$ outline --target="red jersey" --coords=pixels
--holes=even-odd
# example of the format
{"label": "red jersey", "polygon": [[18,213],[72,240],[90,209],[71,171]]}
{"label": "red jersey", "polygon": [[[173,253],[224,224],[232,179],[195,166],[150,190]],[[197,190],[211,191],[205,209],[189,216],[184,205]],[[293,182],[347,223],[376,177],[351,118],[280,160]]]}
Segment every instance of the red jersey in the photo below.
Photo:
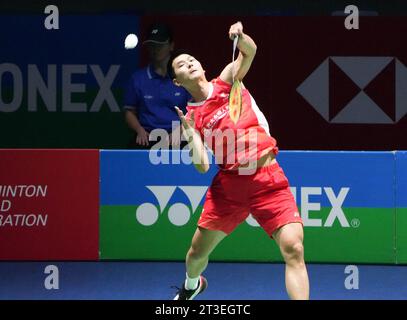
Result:
{"label": "red jersey", "polygon": [[277,156],[278,150],[276,140],[269,134],[269,126],[265,117],[258,107],[254,99],[250,94],[248,90],[242,88],[242,109],[240,117],[236,124],[231,119],[229,115],[229,94],[232,86],[218,77],[209,82],[210,86],[209,93],[207,99],[198,103],[189,102],[187,106],[187,120],[194,112],[195,126],[205,143],[214,154],[216,163],[224,170],[233,170],[252,161],[256,161],[271,151]]}

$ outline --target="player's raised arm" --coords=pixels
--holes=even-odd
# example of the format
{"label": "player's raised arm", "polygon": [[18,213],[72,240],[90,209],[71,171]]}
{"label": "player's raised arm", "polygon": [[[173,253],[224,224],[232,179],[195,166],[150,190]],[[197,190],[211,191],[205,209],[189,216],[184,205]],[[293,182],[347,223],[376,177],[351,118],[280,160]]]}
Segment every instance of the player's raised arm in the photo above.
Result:
{"label": "player's raised arm", "polygon": [[[221,79],[229,83],[232,83],[234,79],[242,80],[249,70],[253,60],[256,53],[257,47],[255,43],[252,38],[243,32],[243,26],[241,22],[238,22],[230,26],[229,33],[229,38],[233,40],[237,35],[238,37],[237,48],[239,49],[239,53],[236,61],[229,63],[222,72],[220,76]],[[233,72],[235,73],[233,76]]]}

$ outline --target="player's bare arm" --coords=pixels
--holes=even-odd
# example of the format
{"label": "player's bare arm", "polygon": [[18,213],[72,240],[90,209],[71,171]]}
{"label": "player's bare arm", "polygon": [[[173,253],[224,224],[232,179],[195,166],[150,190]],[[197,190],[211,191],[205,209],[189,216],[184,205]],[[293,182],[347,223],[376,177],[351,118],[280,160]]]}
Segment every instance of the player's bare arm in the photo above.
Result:
{"label": "player's bare arm", "polygon": [[[255,43],[251,37],[243,32],[243,26],[241,22],[237,22],[230,27],[229,34],[229,38],[233,40],[235,36],[239,36],[238,40],[237,47],[239,51],[238,57],[234,63],[235,65],[233,68],[233,63],[230,63],[225,67],[220,76],[222,80],[229,83],[233,83],[233,79],[237,79],[241,81],[245,76],[249,70],[256,53],[257,47]],[[232,74],[234,69],[235,75]]]}
{"label": "player's bare arm", "polygon": [[194,121],[194,113],[191,114],[191,117],[188,121],[182,111],[177,107],[175,107],[182,124],[182,128],[183,134],[189,143],[189,146],[192,152],[192,161],[197,171],[201,173],[206,173],[209,169],[209,161],[206,149],[202,140],[198,132],[196,131]]}

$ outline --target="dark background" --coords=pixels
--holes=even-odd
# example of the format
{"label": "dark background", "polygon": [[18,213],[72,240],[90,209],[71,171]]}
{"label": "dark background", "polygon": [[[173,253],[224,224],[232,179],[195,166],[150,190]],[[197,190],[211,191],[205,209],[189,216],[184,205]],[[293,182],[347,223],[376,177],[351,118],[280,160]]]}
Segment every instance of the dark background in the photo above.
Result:
{"label": "dark background", "polygon": [[84,1],[76,0],[54,1],[16,0],[14,1],[2,1],[0,4],[0,11],[10,13],[34,13],[43,10],[44,6],[50,4],[56,5],[62,10],[67,13],[99,13],[108,12],[112,13],[163,14],[185,14],[200,15],[204,14],[227,15],[282,15],[286,14],[293,15],[331,15],[332,12],[343,9],[346,5],[357,5],[360,10],[375,10],[381,15],[406,15],[407,11],[407,5],[406,1],[400,0],[351,0],[347,1],[333,0],[262,0],[240,1],[225,0],[221,1],[205,1],[199,0],[195,1],[183,0],[172,1],[164,0],[104,0],[98,1],[94,0]]}
{"label": "dark background", "polygon": [[[407,149],[407,116],[392,124],[340,124],[330,123],[323,119],[295,90],[328,56],[389,56],[397,58],[407,66],[407,45],[404,38],[407,33],[407,1],[286,1],[153,1],[130,1],[126,0],[106,1],[27,1],[0,1],[0,17],[15,15],[21,17],[32,15],[44,16],[44,7],[50,4],[58,5],[60,16],[87,16],[132,15],[139,18],[139,23],[135,29],[140,30],[139,38],[143,39],[143,32],[152,21],[165,21],[171,24],[174,30],[176,46],[189,49],[203,64],[208,80],[218,75],[222,69],[231,59],[231,46],[226,36],[229,25],[238,20],[242,21],[246,32],[254,38],[258,47],[256,58],[245,82],[270,124],[271,134],[277,138],[281,150],[398,150]],[[16,131],[23,132],[23,124],[15,119],[11,123],[6,114],[0,113],[0,147],[19,148],[97,148],[122,149],[132,134],[128,131],[121,114],[107,114],[106,109],[102,120],[89,118],[89,128],[93,128],[92,133],[83,138],[74,127],[77,118],[72,118],[72,128],[50,138],[51,130],[32,129],[34,134],[25,134],[24,138],[18,139]],[[389,94],[394,96],[394,73],[390,66],[381,82],[376,89],[377,102],[394,121],[393,101]],[[361,13],[360,30],[347,31],[343,26],[345,6],[357,5]],[[142,66],[147,61],[145,51],[140,50],[140,55],[134,64],[134,68]],[[10,138],[7,130],[1,132],[1,125],[4,129],[7,125],[17,129]],[[90,117],[90,114],[65,114],[64,117]],[[103,121],[111,121],[112,128],[102,126]],[[343,88],[347,88],[349,80],[344,77]],[[350,101],[346,92],[340,99]],[[36,50],[27,48],[21,44],[21,50]],[[27,115],[22,115],[27,123],[29,119]],[[2,58],[0,48],[0,63],[5,62]],[[10,31],[0,30],[0,42],[1,34]],[[118,91],[119,101],[122,92]],[[66,140],[68,133],[72,138]],[[336,106],[337,112],[341,107]],[[382,97],[384,91],[387,95]]]}

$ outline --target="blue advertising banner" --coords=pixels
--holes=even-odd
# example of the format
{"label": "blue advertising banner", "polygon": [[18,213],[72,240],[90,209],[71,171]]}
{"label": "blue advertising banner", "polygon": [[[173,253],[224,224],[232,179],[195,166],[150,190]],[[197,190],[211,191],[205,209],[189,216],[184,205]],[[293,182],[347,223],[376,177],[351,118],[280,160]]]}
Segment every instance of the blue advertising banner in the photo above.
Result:
{"label": "blue advertising banner", "polygon": [[400,264],[407,264],[407,151],[398,151],[395,153],[396,159],[396,164],[395,162],[396,172],[396,240],[396,258],[397,258],[396,262]]}
{"label": "blue advertising banner", "polygon": [[125,148],[130,138],[129,132],[122,113],[123,103],[123,92],[133,72],[139,67],[140,45],[131,51],[124,48],[124,41],[128,33],[139,34],[139,17],[134,15],[59,15],[58,29],[47,29],[44,22],[48,15],[2,15],[0,21],[0,37],[2,44],[0,55],[0,147],[8,148]]}
{"label": "blue advertising banner", "polygon": [[[394,154],[391,152],[355,152],[303,151],[282,151],[278,158],[281,165],[285,170],[287,176],[293,186],[302,187],[312,186],[331,187],[334,191],[344,187],[349,187],[350,189],[345,203],[347,207],[394,208],[394,183],[393,179],[394,175]],[[330,204],[328,197],[321,197],[321,205],[326,206]],[[380,190],[380,195],[379,197],[375,190]],[[382,186],[390,186],[385,188]]]}
{"label": "blue advertising banner", "polygon": [[[281,151],[278,159],[291,183],[291,190],[295,196],[304,223],[306,256],[309,262],[342,262],[395,263],[395,213],[394,154],[390,152],[305,152]],[[200,213],[207,189],[217,169],[213,164],[208,174],[203,175],[197,172],[192,165],[185,164],[184,160],[190,161],[187,152],[184,157],[179,153],[165,152],[159,157],[145,151],[117,151],[101,150],[101,218],[100,247],[102,259],[127,259],[180,260],[184,259]],[[213,260],[268,261],[282,261],[277,247],[259,227],[256,221],[250,217],[238,227],[235,232],[222,242],[212,256]],[[175,159],[177,164],[171,164]]]}

